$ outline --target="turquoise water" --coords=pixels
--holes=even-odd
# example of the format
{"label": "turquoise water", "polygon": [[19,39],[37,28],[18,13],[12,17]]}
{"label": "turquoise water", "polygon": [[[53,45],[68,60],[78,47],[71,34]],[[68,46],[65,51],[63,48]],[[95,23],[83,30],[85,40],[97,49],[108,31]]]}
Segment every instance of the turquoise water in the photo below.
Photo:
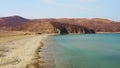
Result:
{"label": "turquoise water", "polygon": [[50,42],[49,47],[50,45],[50,53],[52,53],[54,61],[55,67],[56,68],[120,68],[120,34],[83,34],[79,35],[65,35],[57,36],[53,36],[49,38],[48,42]]}

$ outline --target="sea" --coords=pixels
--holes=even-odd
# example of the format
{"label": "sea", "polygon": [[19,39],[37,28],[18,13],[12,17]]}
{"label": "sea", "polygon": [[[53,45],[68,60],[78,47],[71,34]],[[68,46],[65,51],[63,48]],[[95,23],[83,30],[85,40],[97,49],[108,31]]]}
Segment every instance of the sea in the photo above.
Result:
{"label": "sea", "polygon": [[45,58],[50,60],[49,63],[53,63],[53,67],[56,68],[120,68],[120,34],[118,33],[106,33],[104,34],[87,34],[71,35],[58,35],[50,36],[44,41],[45,43],[43,49],[41,50],[45,55],[43,56],[48,56]]}

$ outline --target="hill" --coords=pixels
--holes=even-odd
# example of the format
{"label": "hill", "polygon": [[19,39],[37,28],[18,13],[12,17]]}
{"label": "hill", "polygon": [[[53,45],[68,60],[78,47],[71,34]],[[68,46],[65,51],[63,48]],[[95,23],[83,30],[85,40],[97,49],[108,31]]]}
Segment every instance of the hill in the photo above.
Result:
{"label": "hill", "polygon": [[46,33],[56,33],[65,34],[63,33],[67,34],[70,33],[68,34],[72,33],[73,35],[73,33],[77,34],[82,33],[88,33],[103,32],[120,32],[120,22],[116,22],[111,20],[99,18],[88,19],[86,18],[69,18],[53,19],[36,19],[30,20],[32,19],[26,19],[22,17],[18,16],[11,16],[9,17],[4,17],[0,18],[0,30],[5,30],[16,31],[14,30],[21,31],[29,31],[33,32]]}
{"label": "hill", "polygon": [[0,29],[3,30],[8,30],[12,29],[12,28],[24,23],[25,22],[29,22],[30,20],[23,18],[19,16],[11,16],[7,17],[1,17],[0,20]]}

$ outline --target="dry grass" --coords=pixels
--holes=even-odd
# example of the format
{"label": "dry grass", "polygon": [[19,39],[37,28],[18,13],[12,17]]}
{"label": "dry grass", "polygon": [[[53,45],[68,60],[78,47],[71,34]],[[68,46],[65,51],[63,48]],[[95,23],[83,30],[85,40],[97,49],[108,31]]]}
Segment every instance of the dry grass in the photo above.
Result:
{"label": "dry grass", "polygon": [[23,31],[4,31],[0,30],[0,37],[6,37],[13,36],[26,35],[30,35],[37,34],[35,32],[31,32]]}

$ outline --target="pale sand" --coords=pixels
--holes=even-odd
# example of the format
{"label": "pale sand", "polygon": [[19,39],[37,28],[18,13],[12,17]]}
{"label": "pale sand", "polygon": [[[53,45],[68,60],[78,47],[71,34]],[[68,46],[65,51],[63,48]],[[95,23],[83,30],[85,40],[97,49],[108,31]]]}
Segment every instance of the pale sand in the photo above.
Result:
{"label": "pale sand", "polygon": [[96,34],[100,34],[109,33],[120,33],[120,32],[96,32]]}
{"label": "pale sand", "polygon": [[15,36],[11,37],[13,36],[8,37],[4,37],[0,38],[0,68],[40,68],[39,61],[38,59],[40,58],[38,52],[39,54],[40,49],[43,45],[41,41],[47,36],[45,35],[26,35],[24,36]]}

